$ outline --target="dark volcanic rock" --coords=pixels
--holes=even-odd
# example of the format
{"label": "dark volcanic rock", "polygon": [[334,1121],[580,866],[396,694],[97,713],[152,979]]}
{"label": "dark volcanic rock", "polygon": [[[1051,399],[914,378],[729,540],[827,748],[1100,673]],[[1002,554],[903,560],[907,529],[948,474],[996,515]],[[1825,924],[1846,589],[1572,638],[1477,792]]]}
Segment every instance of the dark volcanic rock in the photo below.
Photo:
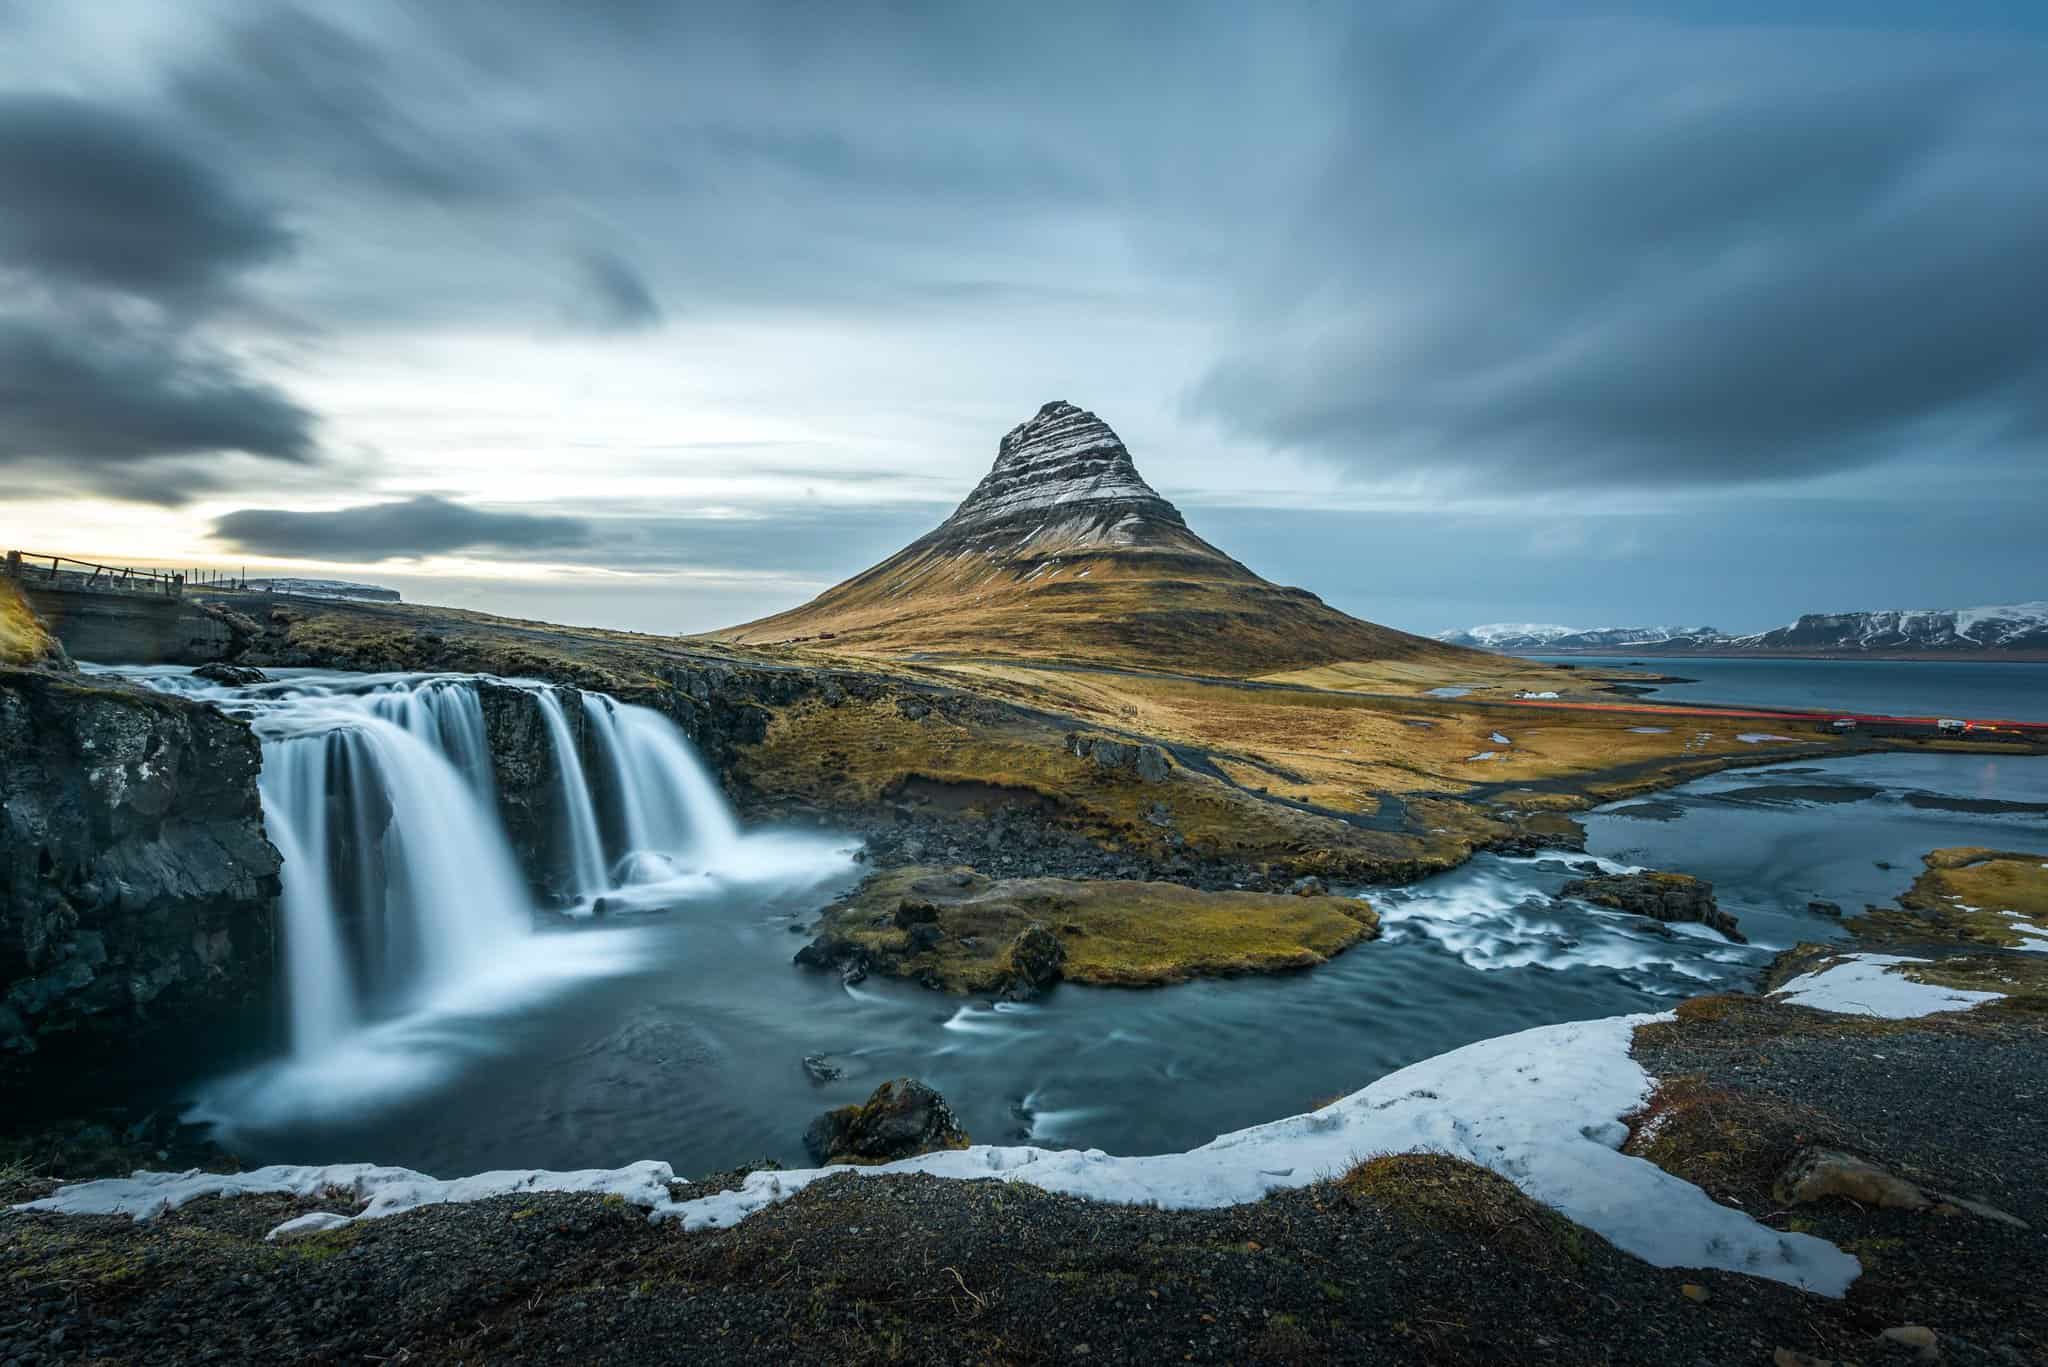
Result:
{"label": "dark volcanic rock", "polygon": [[1019,933],[1012,943],[1010,953],[1014,976],[1008,995],[1021,999],[1037,995],[1059,980],[1066,955],[1065,945],[1046,925],[1034,923]]}
{"label": "dark volcanic rock", "polygon": [[1049,515],[1093,524],[1131,540],[1144,539],[1154,528],[1185,529],[1184,517],[1139,476],[1129,452],[1113,430],[1096,415],[1063,401],[1052,401],[1001,438],[995,465],[932,538],[970,549],[1043,526]]}
{"label": "dark volcanic rock", "polygon": [[819,1163],[885,1163],[934,1151],[968,1147],[969,1137],[942,1096],[928,1085],[908,1077],[881,1084],[863,1105],[842,1107],[819,1115],[806,1129],[804,1140],[807,1149]]}
{"label": "dark volcanic rock", "polygon": [[269,676],[262,670],[254,667],[234,665],[216,661],[202,665],[193,670],[194,676],[227,686],[242,687],[269,681]]}
{"label": "dark volcanic rock", "polygon": [[208,705],[125,686],[90,683],[40,671],[0,670],[0,1049],[23,1056],[63,1043],[66,1050],[124,1049],[136,1035],[266,998],[273,984],[280,857],[264,835],[257,786],[260,746],[248,726]]}
{"label": "dark volcanic rock", "polygon": [[1560,897],[1581,899],[1598,905],[1667,922],[1694,922],[1706,925],[1737,943],[1747,943],[1733,915],[1718,910],[1711,883],[1687,875],[1657,872],[1645,872],[1570,880],[1560,890]]}

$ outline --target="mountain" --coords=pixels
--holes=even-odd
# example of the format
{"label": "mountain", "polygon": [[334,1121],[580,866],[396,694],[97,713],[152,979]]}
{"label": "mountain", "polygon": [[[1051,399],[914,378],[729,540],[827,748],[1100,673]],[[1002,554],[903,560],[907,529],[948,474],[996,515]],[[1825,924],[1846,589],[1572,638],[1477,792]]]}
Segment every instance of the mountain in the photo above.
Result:
{"label": "mountain", "polygon": [[1708,627],[1575,628],[1538,624],[1492,624],[1439,633],[1436,640],[1506,653],[1628,652],[1650,654],[1698,653],[1720,655],[1764,654],[1850,656],[1986,655],[2048,656],[2048,601],[1963,609],[1871,611],[1804,615],[1788,626],[1745,635],[1730,635]]}
{"label": "mountain", "polygon": [[1552,624],[1510,624],[1500,623],[1438,633],[1435,639],[1448,643],[1507,653],[1543,650],[1576,650],[1640,644],[1645,642],[1670,643],[1725,639],[1712,627],[1656,627],[1584,629]]}
{"label": "mountain", "polygon": [[1999,652],[2048,652],[2048,601],[1960,609],[1876,611],[1803,615],[1790,625],[1733,639],[1730,644],[1738,649],[1776,652],[1825,651],[1831,653],[1891,654]]}
{"label": "mountain", "polygon": [[1180,512],[1143,479],[1116,433],[1093,413],[1056,400],[1001,438],[993,467],[950,517],[901,551],[795,609],[713,634],[737,643],[829,641],[834,650],[881,655],[984,656],[1092,662],[1241,677],[1349,660],[1470,658],[1454,647],[1349,617],[1306,590],[1273,585],[1191,531]]}

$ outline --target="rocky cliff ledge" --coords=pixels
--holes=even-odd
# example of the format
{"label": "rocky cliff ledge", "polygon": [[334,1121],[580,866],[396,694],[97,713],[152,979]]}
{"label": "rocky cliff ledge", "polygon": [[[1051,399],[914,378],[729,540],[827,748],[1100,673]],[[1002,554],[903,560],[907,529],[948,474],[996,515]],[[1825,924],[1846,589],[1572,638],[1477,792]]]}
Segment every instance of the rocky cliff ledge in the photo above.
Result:
{"label": "rocky cliff ledge", "polygon": [[7,1074],[23,1070],[29,1055],[55,1055],[138,1039],[150,1027],[181,1024],[257,1001],[272,988],[280,857],[264,835],[256,783],[261,753],[250,728],[208,706],[142,690],[37,671],[0,668],[0,1054]]}

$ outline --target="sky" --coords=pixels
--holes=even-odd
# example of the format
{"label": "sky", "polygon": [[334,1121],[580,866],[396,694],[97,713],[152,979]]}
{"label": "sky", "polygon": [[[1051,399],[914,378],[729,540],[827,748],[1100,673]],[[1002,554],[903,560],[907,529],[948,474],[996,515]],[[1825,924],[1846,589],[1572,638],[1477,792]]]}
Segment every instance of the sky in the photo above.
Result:
{"label": "sky", "polygon": [[1494,621],[1767,627],[1807,611],[1981,605],[2048,594],[2048,7],[1991,0],[1201,4],[660,3],[656,0],[267,3],[0,1],[0,545],[109,561],[350,577],[509,615],[664,632],[708,630],[790,606],[890,553],[946,515],[990,465],[1001,434],[1054,398],[1096,410],[1197,531],[1258,571],[1370,619],[1424,632]]}

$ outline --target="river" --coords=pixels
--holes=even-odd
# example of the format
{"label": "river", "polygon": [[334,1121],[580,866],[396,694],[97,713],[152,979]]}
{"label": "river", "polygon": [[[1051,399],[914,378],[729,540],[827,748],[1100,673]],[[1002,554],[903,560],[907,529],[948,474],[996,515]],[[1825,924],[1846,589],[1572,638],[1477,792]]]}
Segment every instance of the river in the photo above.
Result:
{"label": "river", "polygon": [[[881,1079],[913,1073],[941,1089],[976,1137],[1135,1153],[1188,1148],[1226,1130],[1303,1110],[1425,1056],[1536,1024],[1664,1007],[1694,992],[1747,986],[1779,948],[1841,934],[1838,922],[1805,909],[1817,897],[1854,909],[1899,895],[1929,848],[1957,844],[2034,847],[2048,843],[2048,760],[1939,754],[1879,754],[1727,772],[1587,815],[1588,855],[1609,867],[1669,867],[1711,878],[1753,942],[1739,947],[1698,926],[1668,926],[1553,898],[1588,856],[1482,857],[1412,886],[1365,891],[1384,918],[1384,936],[1308,973],[1131,991],[1063,985],[1035,1004],[962,1001],[876,978],[853,987],[791,965],[799,924],[858,874],[850,841],[827,832],[736,831],[696,787],[678,798],[654,850],[621,850],[612,814],[575,842],[621,904],[665,910],[650,916],[535,915],[488,833],[460,680],[319,675],[219,694],[266,734],[265,800],[289,841],[310,842],[309,763],[344,763],[358,789],[377,766],[445,807],[473,803],[473,819],[433,813],[438,849],[410,841],[431,869],[392,875],[428,898],[403,915],[459,927],[439,940],[386,926],[392,944],[443,943],[439,958],[413,947],[382,969],[327,945],[305,954],[307,899],[342,918],[333,888],[286,879],[296,1037],[286,1053],[233,1066],[198,1058],[169,1087],[248,1162],[377,1160],[451,1175],[499,1166],[591,1167],[657,1157],[697,1174],[764,1157],[800,1164],[802,1126],[819,1109],[862,1099]],[[801,1060],[818,1053],[844,1071],[836,1081],[814,1082]],[[682,739],[641,718],[666,765]],[[157,670],[156,684],[192,692],[193,680]],[[629,736],[615,764],[640,763]]]}

